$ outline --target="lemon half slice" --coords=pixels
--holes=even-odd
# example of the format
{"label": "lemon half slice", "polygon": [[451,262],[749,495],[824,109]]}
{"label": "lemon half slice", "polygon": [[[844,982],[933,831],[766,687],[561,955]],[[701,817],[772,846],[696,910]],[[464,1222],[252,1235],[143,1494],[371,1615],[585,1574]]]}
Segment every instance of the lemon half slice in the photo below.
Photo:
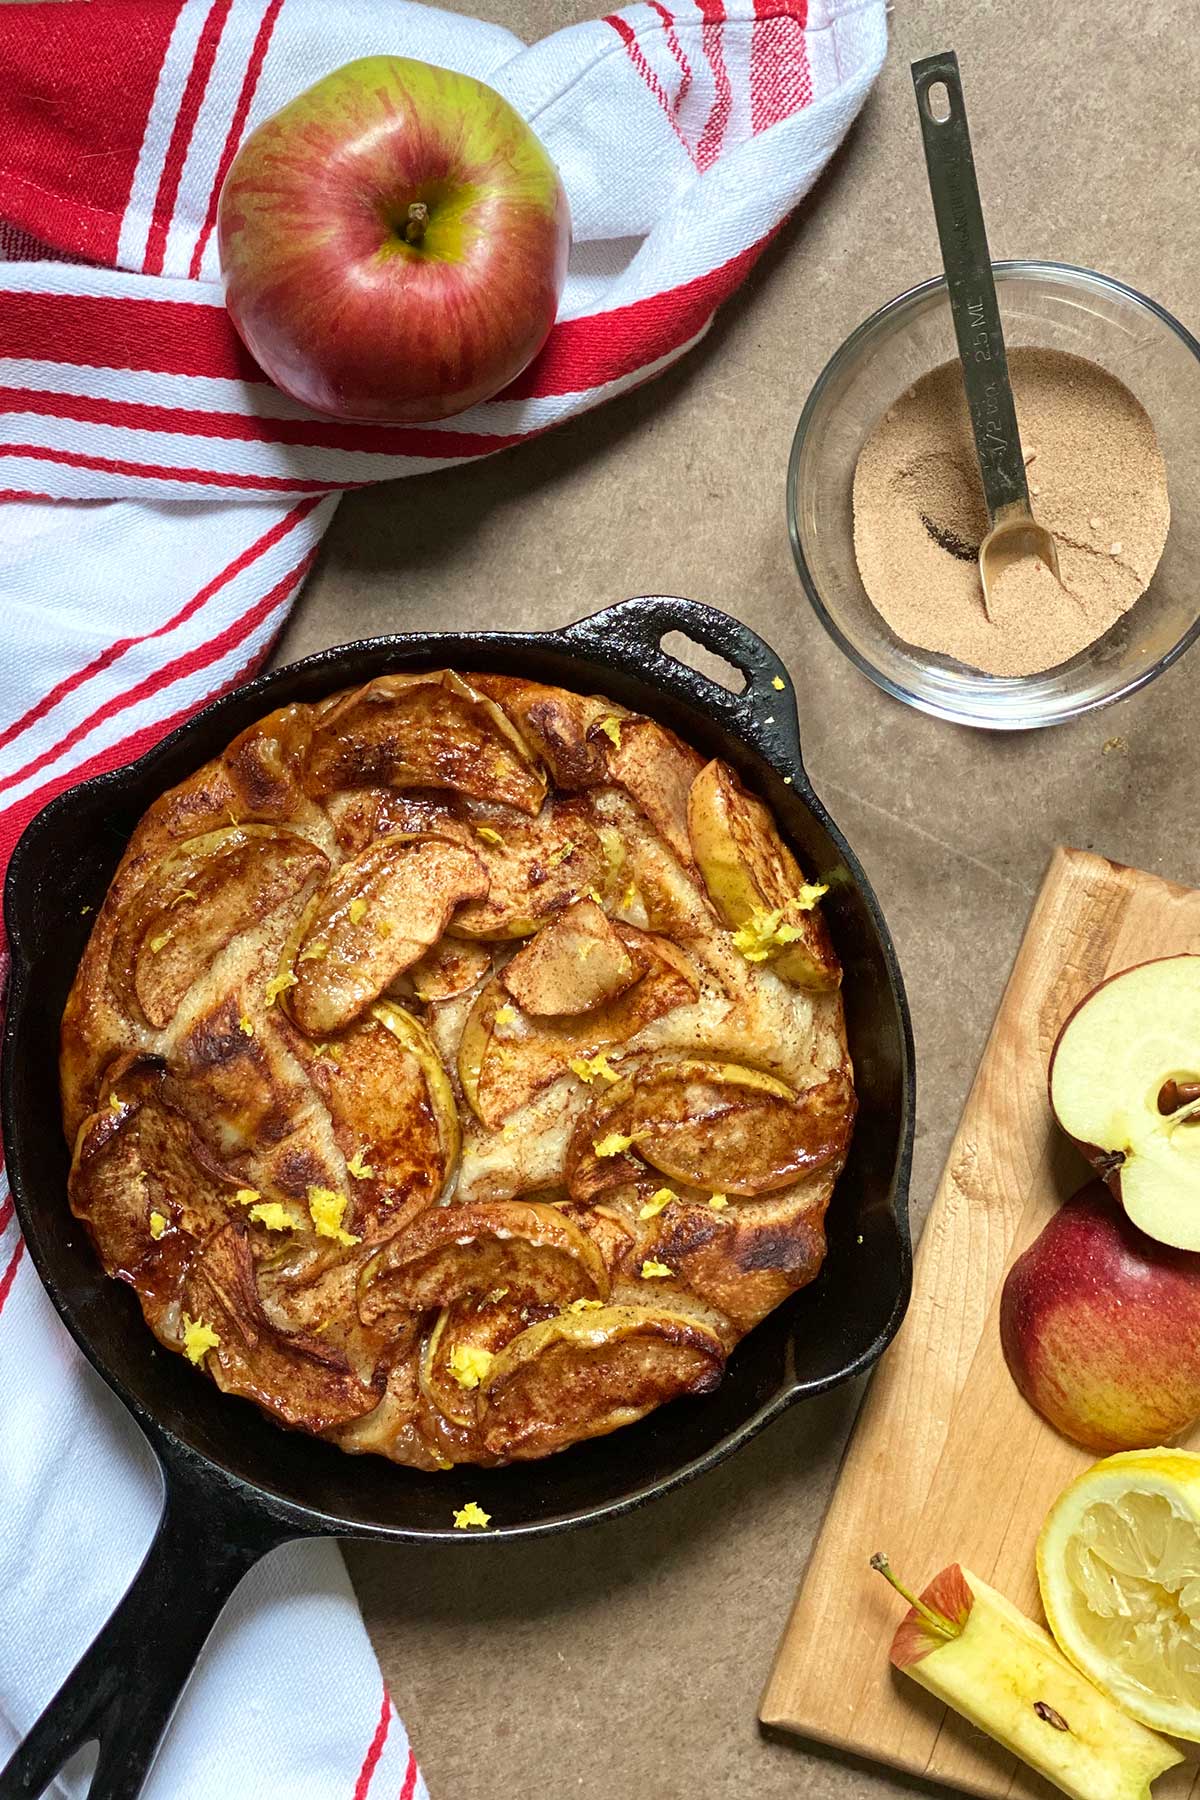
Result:
{"label": "lemon half slice", "polygon": [[1050,1511],[1039,1538],[1037,1561],[1042,1600],[1054,1636],[1069,1660],[1143,1724],[1185,1738],[1200,1741],[1200,1454],[1168,1448],[1118,1453],[1098,1463],[1066,1489]]}

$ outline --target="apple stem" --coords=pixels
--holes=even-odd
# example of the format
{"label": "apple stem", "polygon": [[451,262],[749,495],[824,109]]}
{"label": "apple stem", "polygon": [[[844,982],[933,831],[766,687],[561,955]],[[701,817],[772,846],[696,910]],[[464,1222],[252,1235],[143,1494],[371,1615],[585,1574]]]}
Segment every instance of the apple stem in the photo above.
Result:
{"label": "apple stem", "polygon": [[900,1581],[893,1572],[886,1554],[877,1551],[870,1559],[870,1568],[880,1573],[925,1622],[930,1630],[947,1641],[952,1641],[961,1635],[961,1628],[953,1621],[931,1608]]}
{"label": "apple stem", "polygon": [[413,202],[408,206],[406,221],[403,228],[403,236],[406,242],[413,245],[418,245],[423,241],[429,218],[428,206],[421,202]]}

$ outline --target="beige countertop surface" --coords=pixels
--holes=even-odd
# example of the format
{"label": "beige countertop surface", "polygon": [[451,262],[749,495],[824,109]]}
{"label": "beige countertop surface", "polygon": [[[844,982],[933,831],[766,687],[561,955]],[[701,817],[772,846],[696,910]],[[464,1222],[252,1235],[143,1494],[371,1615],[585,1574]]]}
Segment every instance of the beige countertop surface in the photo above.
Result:
{"label": "beige countertop surface", "polygon": [[[916,1224],[923,1217],[1045,863],[1055,842],[1075,843],[1188,883],[1200,883],[1195,728],[1199,651],[1129,701],[1053,732],[998,737],[944,725],[889,700],[846,662],[812,615],[793,569],[784,522],[784,473],[794,424],[813,379],[849,330],[885,299],[935,271],[936,249],[907,70],[908,60],[953,45],[963,65],[993,252],[1080,262],[1123,278],[1198,325],[1195,114],[1200,68],[1194,0],[1026,0],[897,0],[888,62],[856,129],[815,192],[696,351],[658,381],[518,451],[444,473],[347,496],[277,654],[282,661],[344,639],[397,629],[556,626],[631,593],[669,591],[708,601],[744,619],[773,642],[793,672],[812,781],[868,868],[898,945],[916,1021],[919,1109],[912,1201]],[[757,1700],[833,1481],[858,1394],[845,1390],[786,1416],[712,1475],[627,1519],[539,1544],[497,1544],[488,1556],[351,1547],[347,1556],[384,1669],[437,1800],[553,1795],[553,1800],[838,1800],[913,1793],[915,1785],[793,1742],[766,1740],[756,1725]],[[495,0],[489,11],[529,39],[589,14],[588,0]]]}

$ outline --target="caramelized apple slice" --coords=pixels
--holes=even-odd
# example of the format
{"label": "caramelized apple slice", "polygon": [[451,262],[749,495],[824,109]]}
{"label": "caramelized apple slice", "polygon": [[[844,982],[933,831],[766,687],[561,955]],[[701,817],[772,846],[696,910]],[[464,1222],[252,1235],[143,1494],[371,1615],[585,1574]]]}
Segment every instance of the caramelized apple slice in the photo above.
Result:
{"label": "caramelized apple slice", "polygon": [[845,1155],[854,1114],[853,1088],[842,1070],[798,1095],[772,1077],[739,1065],[687,1061],[637,1085],[631,1104],[632,1130],[638,1154],[665,1175],[691,1185],[749,1197],[775,1191]]}
{"label": "caramelized apple slice", "polygon": [[68,1183],[70,1208],[87,1226],[107,1273],[135,1287],[148,1322],[155,1327],[178,1294],[185,1271],[204,1240],[224,1225],[233,1207],[233,1186],[210,1174],[186,1122],[163,1102],[164,1070],[156,1060],[129,1056],[113,1066],[101,1107],[84,1121],[77,1138]]}
{"label": "caramelized apple slice", "polygon": [[609,750],[608,763],[611,778],[624,789],[682,863],[690,863],[693,853],[688,824],[688,799],[693,782],[704,765],[702,756],[655,722],[646,718],[626,721],[619,727],[619,742]]}
{"label": "caramelized apple slice", "polygon": [[457,1169],[461,1138],[457,1107],[450,1081],[426,1030],[417,1019],[393,1002],[379,1002],[312,1063],[311,1078],[328,1107],[336,1139],[347,1165],[346,1188],[353,1198],[353,1230],[367,1245],[401,1228],[444,1195]]}
{"label": "caramelized apple slice", "polygon": [[583,1013],[619,996],[632,984],[639,972],[628,950],[600,906],[586,898],[576,902],[554,918],[509,962],[500,979],[525,1013],[550,1016]]}
{"label": "caramelized apple slice", "polygon": [[316,1434],[365,1414],[376,1407],[384,1381],[366,1383],[354,1372],[344,1350],[313,1333],[285,1334],[271,1327],[259,1299],[247,1227],[237,1219],[215,1234],[186,1277],[181,1312],[210,1328],[218,1340],[203,1361],[221,1391],[249,1398],[287,1425]]}
{"label": "caramelized apple slice", "polygon": [[483,862],[490,882],[486,899],[463,906],[449,926],[454,937],[507,940],[531,935],[544,921],[581,895],[602,891],[608,865],[587,802],[552,798],[530,822],[511,814],[496,825],[494,812],[475,820],[473,847]]}
{"label": "caramelized apple slice", "polygon": [[405,1230],[388,1241],[364,1269],[359,1301],[360,1316],[368,1326],[394,1310],[421,1311],[446,1305],[467,1294],[481,1295],[503,1286],[526,1303],[562,1303],[581,1295],[607,1295],[608,1277],[602,1258],[586,1232],[552,1205],[523,1201],[430,1208]]}
{"label": "caramelized apple slice", "polygon": [[492,981],[482,990],[465,1022],[459,1046],[458,1069],[464,1096],[483,1123],[494,1128],[579,1061],[585,1061],[606,1046],[625,1042],[670,1009],[692,1003],[699,989],[699,978],[685,957],[672,944],[628,927],[617,928],[635,963],[647,972],[614,1001],[563,1023],[507,1017],[512,1010],[501,980]]}
{"label": "caramelized apple slice", "polygon": [[329,865],[323,853],[306,838],[281,828],[252,825],[230,827],[190,839],[151,871],[137,889],[114,936],[110,962],[111,979],[118,993],[132,991],[141,1015],[153,1026],[163,1027],[172,1020],[184,996],[228,943],[310,888]]}
{"label": "caramelized apple slice", "polygon": [[497,702],[526,738],[535,754],[546,763],[558,788],[577,791],[602,784],[607,778],[606,753],[610,743],[602,727],[610,718],[619,726],[626,714],[603,697],[581,695],[519,678],[494,675],[472,676],[471,684]]}
{"label": "caramelized apple slice", "polygon": [[474,852],[446,839],[395,834],[375,841],[336,871],[315,895],[284,957],[285,969],[295,977],[284,993],[286,1009],[302,1030],[312,1037],[324,1038],[356,1016],[439,938],[452,913],[464,900],[481,898],[487,892],[488,878]]}
{"label": "caramelized apple slice", "polygon": [[274,1009],[257,1008],[250,1019],[251,1002],[237,992],[224,994],[209,1004],[190,1007],[188,1015],[177,1024],[169,1056],[165,1088],[168,1101],[188,1119],[213,1158],[226,1162],[276,1143],[289,1132],[310,1099],[308,1082],[290,1047],[291,1029]]}
{"label": "caramelized apple slice", "polygon": [[825,1255],[824,1215],[839,1165],[831,1165],[786,1190],[715,1211],[707,1202],[673,1204],[661,1213],[637,1254],[668,1267],[689,1291],[733,1322],[739,1334],[748,1331],[784,1300],[817,1277]]}
{"label": "caramelized apple slice", "polygon": [[275,823],[299,829],[320,841],[325,822],[320,809],[304,789],[303,774],[311,733],[310,708],[302,703],[281,708],[250,726],[230,744],[223,754],[153,802],[137,833],[139,849],[152,854],[159,848],[236,823]]}
{"label": "caramelized apple slice", "polygon": [[421,1389],[431,1405],[453,1422],[466,1428],[475,1425],[479,1386],[497,1353],[527,1327],[530,1307],[510,1291],[499,1287],[487,1296],[458,1301],[441,1311],[422,1345],[419,1375]]}
{"label": "caramelized apple slice", "polygon": [[430,1002],[451,999],[477,986],[492,970],[492,953],[482,945],[445,937],[433,946],[408,972],[413,991],[421,1001]]}
{"label": "caramelized apple slice", "polygon": [[657,1406],[680,1395],[710,1393],[720,1381],[725,1355],[718,1334],[700,1321],[656,1307],[610,1306],[594,1310],[570,1311],[529,1328],[499,1352],[480,1383],[479,1422],[484,1447],[516,1460],[543,1456],[581,1439],[607,1434],[638,1419]]}
{"label": "caramelized apple slice", "polygon": [[514,807],[531,816],[538,814],[546,793],[546,781],[522,737],[495,703],[449,670],[422,675],[385,675],[346,697],[321,716],[313,730],[308,776],[313,791],[322,794],[344,788],[383,786],[449,789]]}
{"label": "caramelized apple slice", "polygon": [[697,776],[688,799],[688,821],[692,849],[713,903],[726,925],[745,937],[744,952],[751,960],[767,962],[775,972],[796,985],[821,991],[838,986],[842,973],[824,922],[815,905],[821,894],[807,885],[794,855],[780,837],[769,809],[744,789],[728,765],[714,759]]}

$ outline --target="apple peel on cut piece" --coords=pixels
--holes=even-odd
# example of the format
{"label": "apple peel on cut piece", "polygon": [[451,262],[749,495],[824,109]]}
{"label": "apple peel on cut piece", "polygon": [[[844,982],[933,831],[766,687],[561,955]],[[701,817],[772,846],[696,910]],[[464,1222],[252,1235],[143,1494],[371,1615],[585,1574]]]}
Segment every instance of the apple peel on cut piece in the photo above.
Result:
{"label": "apple peel on cut piece", "polygon": [[1050,1102],[1058,1123],[1108,1184],[1132,1221],[1151,1238],[1180,1249],[1200,1251],[1200,1100],[1172,1106],[1200,1076],[1200,955],[1182,955],[1143,963],[1110,977],[1083,1000],[1061,1029],[1050,1061],[1049,1079]]}
{"label": "apple peel on cut piece", "polygon": [[878,1553],[870,1562],[911,1604],[890,1649],[892,1664],[1075,1800],[1150,1800],[1153,1779],[1184,1760],[1174,1746],[1127,1715],[1068,1662],[1049,1634],[973,1573],[954,1563],[939,1573],[918,1598],[897,1582],[885,1557]]}

